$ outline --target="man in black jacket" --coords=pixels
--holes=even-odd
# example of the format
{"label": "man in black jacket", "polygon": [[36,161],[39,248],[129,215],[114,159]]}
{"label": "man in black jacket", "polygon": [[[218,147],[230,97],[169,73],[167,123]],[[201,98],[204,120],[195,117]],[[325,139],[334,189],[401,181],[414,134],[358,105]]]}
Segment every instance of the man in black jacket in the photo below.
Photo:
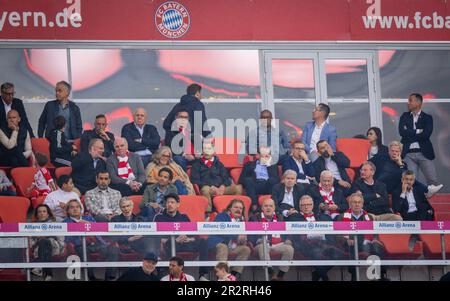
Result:
{"label": "man in black jacket", "polygon": [[288,170],[284,172],[282,178],[282,182],[274,186],[272,192],[272,198],[275,202],[277,209],[283,216],[286,221],[295,220],[296,216],[300,213],[299,201],[302,196],[308,194],[308,190],[305,185],[297,182],[297,173],[292,170]]}
{"label": "man in black jacket", "polygon": [[385,183],[373,179],[376,168],[372,162],[366,161],[361,165],[360,174],[360,178],[354,182],[351,189],[352,193],[358,192],[361,193],[364,199],[364,205],[363,209],[374,216],[374,220],[379,221],[401,221],[402,219],[399,215],[393,214],[391,209],[389,207],[388,196]]}
{"label": "man in black jacket", "polygon": [[65,81],[61,81],[56,84],[55,90],[56,96],[56,100],[47,102],[39,119],[38,130],[38,137],[45,137],[49,137],[50,132],[54,129],[54,124],[53,122],[57,116],[64,116],[67,123],[65,134],[69,142],[81,137],[82,131],[82,121],[79,107],[73,102],[69,100],[71,85]]}
{"label": "man in black jacket", "polygon": [[212,198],[217,195],[242,195],[242,186],[234,184],[226,168],[220,161],[218,157],[214,155],[215,152],[214,147],[210,141],[206,141],[203,146],[203,153],[200,159],[197,160],[193,163],[191,171],[191,180],[193,184],[197,184],[199,187],[202,195],[208,199],[208,206],[206,210],[207,215],[212,212]]}
{"label": "man in black jacket", "polygon": [[247,195],[252,199],[252,206],[251,211],[255,212],[258,206],[258,194],[261,195],[270,194],[275,184],[279,183],[278,165],[272,164],[271,147],[261,146],[259,150],[259,159],[255,161],[250,161],[245,164],[242,171],[238,182],[243,185]]}
{"label": "man in black jacket", "polygon": [[88,152],[88,147],[90,140],[95,138],[103,140],[104,148],[104,155],[107,159],[114,151],[114,140],[115,138],[113,133],[106,131],[108,125],[106,117],[103,113],[95,117],[94,126],[94,130],[88,130],[84,131],[81,137],[80,149],[82,149],[77,151],[84,152]]}
{"label": "man in black jacket", "polygon": [[146,124],[148,116],[146,111],[142,108],[137,108],[133,115],[134,121],[123,126],[121,133],[121,137],[123,137],[127,140],[128,144],[128,150],[140,156],[143,162],[144,168],[147,166],[151,159],[152,154],[154,154],[159,147],[160,143],[160,136],[155,126],[148,124]]}
{"label": "man in black jacket", "polygon": [[87,153],[80,153],[73,159],[72,164],[72,175],[73,181],[75,185],[79,190],[81,194],[85,194],[89,190],[93,189],[97,186],[96,179],[96,175],[101,171],[106,171],[106,159],[103,155],[104,148],[102,140],[98,139],[92,139],[89,144],[88,148],[89,152]]}
{"label": "man in black jacket", "polygon": [[128,269],[117,281],[160,281],[160,277],[157,270],[156,266],[158,259],[155,254],[150,252],[145,255],[142,261],[142,267],[137,267]]}
{"label": "man in black jacket", "polygon": [[4,129],[0,129],[0,166],[21,167],[25,167],[29,166],[28,158],[32,155],[30,136],[25,127],[20,127],[20,118],[19,114],[16,110],[12,109],[7,113],[8,127]]}
{"label": "man in black jacket", "polygon": [[394,212],[400,214],[404,220],[412,221],[429,220],[434,220],[434,210],[427,199],[422,185],[419,185],[415,180],[415,175],[413,171],[408,170],[403,173],[402,180],[402,186],[395,191],[392,196],[393,208]]}
{"label": "man in black jacket", "polygon": [[31,126],[28,120],[26,112],[23,103],[21,99],[14,98],[15,91],[13,83],[6,82],[1,85],[1,96],[2,102],[0,105],[0,129],[4,129],[8,128],[7,117],[7,113],[12,109],[16,110],[19,114],[21,121],[18,126],[26,128],[31,138],[34,138],[34,134]]}
{"label": "man in black jacket", "polygon": [[423,98],[421,94],[414,93],[409,96],[408,103],[408,112],[403,113],[399,122],[399,133],[402,138],[403,148],[402,156],[407,163],[409,170],[411,170],[417,175],[420,169],[424,174],[427,184],[440,189],[444,186],[438,182],[435,166],[432,161],[435,157],[434,150],[430,139],[433,129],[433,120],[432,116],[422,111]]}
{"label": "man in black jacket", "polygon": [[334,152],[333,150],[326,140],[320,140],[317,144],[317,148],[319,157],[313,164],[315,172],[316,181],[319,182],[320,180],[320,175],[323,170],[328,170],[333,173],[334,181],[334,187],[339,188],[343,190],[345,195],[349,195],[349,190],[351,187],[351,181],[345,169],[350,167],[350,161],[348,157],[343,153],[338,151]]}

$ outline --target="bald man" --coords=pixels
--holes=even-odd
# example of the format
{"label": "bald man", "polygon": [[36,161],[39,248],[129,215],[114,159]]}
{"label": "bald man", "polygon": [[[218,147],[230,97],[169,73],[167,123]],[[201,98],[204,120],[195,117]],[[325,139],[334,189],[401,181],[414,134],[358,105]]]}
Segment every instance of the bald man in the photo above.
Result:
{"label": "bald man", "polygon": [[28,158],[32,156],[31,141],[26,126],[19,127],[21,119],[18,112],[12,108],[7,114],[7,128],[0,130],[0,166],[21,167],[25,167],[29,165]]}
{"label": "bald man", "polygon": [[145,168],[150,161],[151,156],[159,147],[161,138],[155,126],[148,124],[146,124],[148,116],[147,112],[142,108],[137,108],[134,113],[133,116],[134,121],[123,126],[121,133],[121,136],[125,138],[128,143],[128,147],[129,151],[133,152],[141,157],[141,158]]}

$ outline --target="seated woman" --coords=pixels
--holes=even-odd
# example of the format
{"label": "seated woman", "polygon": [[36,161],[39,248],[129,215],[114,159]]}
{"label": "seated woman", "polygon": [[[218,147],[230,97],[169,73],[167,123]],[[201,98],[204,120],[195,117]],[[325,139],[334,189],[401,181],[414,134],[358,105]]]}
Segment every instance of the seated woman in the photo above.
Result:
{"label": "seated woman", "polygon": [[[38,262],[52,262],[52,256],[60,255],[64,250],[64,237],[31,237],[31,246],[33,249],[33,254]],[[44,204],[39,204],[36,208],[34,212],[34,221],[38,223],[50,223],[55,221],[53,214],[48,205]],[[42,277],[46,281],[51,280],[52,276],[52,270],[48,268],[40,269],[42,268],[35,268],[31,271],[34,275]]]}
{"label": "seated woman", "polygon": [[377,169],[381,168],[381,162],[389,158],[387,146],[382,144],[382,133],[380,128],[376,127],[370,127],[367,132],[367,138],[371,146],[368,155],[368,160],[374,163]]}
{"label": "seated woman", "polygon": [[158,182],[158,173],[161,168],[166,167],[173,171],[173,178],[172,183],[176,186],[179,195],[184,195],[188,194],[191,195],[195,193],[193,186],[187,174],[173,159],[172,152],[170,148],[166,146],[162,146],[153,156],[152,161],[146,168],[147,182],[149,184],[154,184]]}

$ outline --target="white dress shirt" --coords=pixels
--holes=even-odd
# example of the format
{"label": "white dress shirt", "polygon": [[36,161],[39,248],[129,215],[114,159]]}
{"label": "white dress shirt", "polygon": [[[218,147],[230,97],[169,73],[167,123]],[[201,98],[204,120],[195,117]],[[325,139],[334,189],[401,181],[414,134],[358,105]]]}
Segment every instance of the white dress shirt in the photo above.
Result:
{"label": "white dress shirt", "polygon": [[[152,155],[152,152],[150,150],[146,149],[145,150],[135,151],[134,153],[140,156],[143,156]],[[136,128],[139,131],[141,138],[140,144],[141,143],[144,132],[145,125],[144,125],[141,127],[140,127],[136,124],[134,124]]]}
{"label": "white dress shirt", "polygon": [[310,152],[315,151],[317,151],[317,147],[316,145],[319,140],[320,142],[320,138],[322,130],[325,124],[325,122],[318,126],[315,122],[315,127],[312,134],[310,145]]}
{"label": "white dress shirt", "polygon": [[411,188],[411,190],[406,192],[405,194],[403,193],[399,196],[402,198],[406,198],[408,202],[409,207],[408,209],[408,213],[410,213],[418,211],[417,207],[416,206],[416,201],[414,197],[413,191]]}
{"label": "white dress shirt", "polygon": [[5,117],[6,117],[8,113],[12,108],[12,101],[11,104],[8,105],[3,99],[2,97],[3,106],[4,104],[5,113]]}
{"label": "white dress shirt", "polygon": [[[413,117],[413,128],[416,132],[416,134],[420,134],[423,130],[421,129],[417,130],[416,127],[416,123],[417,123],[421,113],[421,111],[420,111],[416,114],[411,113]],[[412,142],[409,149],[420,149],[420,146],[418,142],[414,142],[413,144]]]}
{"label": "white dress shirt", "polygon": [[325,165],[326,169],[332,172],[334,178],[338,180],[342,180],[342,178],[339,172],[339,170],[337,164],[330,158],[326,158],[325,161]]}

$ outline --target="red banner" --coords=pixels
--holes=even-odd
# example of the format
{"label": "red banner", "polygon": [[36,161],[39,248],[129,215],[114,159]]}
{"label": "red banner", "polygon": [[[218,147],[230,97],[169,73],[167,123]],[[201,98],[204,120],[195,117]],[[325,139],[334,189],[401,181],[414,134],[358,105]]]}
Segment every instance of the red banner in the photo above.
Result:
{"label": "red banner", "polygon": [[169,40],[188,41],[355,41],[450,41],[450,2],[442,0],[264,0],[192,0],[164,1],[134,0],[125,2],[121,0],[38,0],[30,1],[0,0],[0,40],[76,40],[95,41],[99,40],[116,41],[165,41]]}

